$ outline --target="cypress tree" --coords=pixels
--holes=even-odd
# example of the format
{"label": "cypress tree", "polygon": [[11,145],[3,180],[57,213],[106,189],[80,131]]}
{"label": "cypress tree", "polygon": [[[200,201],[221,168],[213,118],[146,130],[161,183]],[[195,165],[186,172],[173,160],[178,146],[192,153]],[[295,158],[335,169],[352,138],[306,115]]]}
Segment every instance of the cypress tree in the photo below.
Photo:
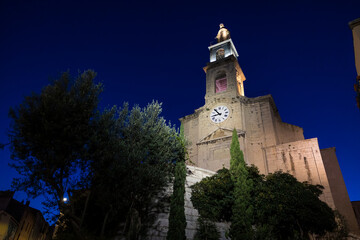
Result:
{"label": "cypress tree", "polygon": [[185,146],[183,125],[181,123],[180,130],[180,138],[184,148],[184,152],[183,161],[176,162],[175,171],[174,183],[173,188],[173,193],[171,197],[170,208],[169,224],[169,228],[167,236],[167,240],[185,240],[186,238],[185,233],[186,225],[185,210],[184,206],[185,202],[184,198],[185,190],[186,171],[185,158]]}
{"label": "cypress tree", "polygon": [[251,197],[252,181],[248,177],[249,174],[244,159],[243,153],[240,149],[237,132],[235,128],[233,131],[232,141],[230,151],[231,156],[230,163],[230,169],[231,177],[233,181],[234,185],[234,204],[232,208],[232,218],[230,230],[230,236],[232,240],[243,239],[251,239],[253,234],[252,228],[253,208],[251,204]]}

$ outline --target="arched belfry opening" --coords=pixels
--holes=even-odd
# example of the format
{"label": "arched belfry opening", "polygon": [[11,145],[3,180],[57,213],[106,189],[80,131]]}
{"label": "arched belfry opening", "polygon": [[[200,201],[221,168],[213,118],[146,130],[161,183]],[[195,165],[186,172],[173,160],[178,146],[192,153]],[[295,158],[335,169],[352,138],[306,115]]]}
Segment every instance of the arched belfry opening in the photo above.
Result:
{"label": "arched belfry opening", "polygon": [[226,72],[224,71],[220,71],[216,74],[215,81],[215,93],[218,93],[226,91],[228,86]]}

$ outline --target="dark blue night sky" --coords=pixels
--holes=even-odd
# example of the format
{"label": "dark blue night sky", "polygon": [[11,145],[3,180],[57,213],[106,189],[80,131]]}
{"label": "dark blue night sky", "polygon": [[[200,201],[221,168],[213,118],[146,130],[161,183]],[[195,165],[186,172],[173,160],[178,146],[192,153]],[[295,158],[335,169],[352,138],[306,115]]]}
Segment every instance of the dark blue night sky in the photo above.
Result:
{"label": "dark blue night sky", "polygon": [[[247,79],[245,83],[245,95],[249,97],[272,94],[284,122],[304,127],[305,138],[317,137],[321,148],[336,147],[338,159],[351,200],[360,200],[360,161],[359,157],[360,135],[360,112],[356,105],[353,87],[356,76],[352,35],[347,22],[360,17],[360,0],[332,1],[328,0],[276,1],[143,1],[64,1],[48,0],[27,1],[1,0],[0,8],[0,143],[6,143],[9,126],[8,110],[22,101],[24,96],[37,92],[59,76],[61,72],[69,70],[75,77],[80,70],[93,69],[98,73],[97,80],[104,82],[105,90],[101,97],[101,107],[120,105],[125,101],[143,106],[155,99],[163,102],[163,116],[179,126],[179,118],[189,114],[204,104],[205,86],[205,74],[202,68],[209,60],[208,46],[215,38],[221,22],[230,30],[232,39],[239,54],[239,62]],[[8,189],[16,172],[8,166],[10,159],[9,149],[0,150],[0,190]],[[19,201],[27,197],[22,193],[14,195]],[[40,208],[39,201],[33,199],[31,206]]]}

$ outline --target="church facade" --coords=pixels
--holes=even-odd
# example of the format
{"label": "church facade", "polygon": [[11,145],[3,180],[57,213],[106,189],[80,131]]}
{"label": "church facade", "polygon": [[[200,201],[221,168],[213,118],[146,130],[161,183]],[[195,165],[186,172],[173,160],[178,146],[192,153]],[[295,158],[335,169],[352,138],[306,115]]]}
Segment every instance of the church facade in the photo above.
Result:
{"label": "church facade", "polygon": [[209,47],[210,55],[210,60],[204,68],[206,75],[206,86],[205,105],[195,110],[193,114],[184,117],[180,119],[184,127],[184,133],[189,144],[188,148],[190,160],[188,164],[200,168],[212,171],[216,171],[223,167],[230,168],[230,147],[233,129],[237,130],[241,150],[243,151],[246,163],[256,165],[262,174],[268,174],[279,170],[290,173],[300,181],[306,181],[312,184],[321,184],[325,188],[321,198],[331,207],[338,210],[346,219],[351,232],[360,233],[337,159],[334,148],[320,149],[317,138],[305,139],[302,128],[282,121],[271,94],[254,98],[245,97],[244,84],[246,78],[237,60],[238,53],[227,29],[221,23],[217,38],[219,42]]}

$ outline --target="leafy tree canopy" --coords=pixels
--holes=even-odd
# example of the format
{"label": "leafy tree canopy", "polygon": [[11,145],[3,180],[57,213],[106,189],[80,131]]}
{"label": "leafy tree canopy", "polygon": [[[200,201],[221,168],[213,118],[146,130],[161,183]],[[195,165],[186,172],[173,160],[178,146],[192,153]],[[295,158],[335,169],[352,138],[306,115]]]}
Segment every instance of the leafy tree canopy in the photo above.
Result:
{"label": "leafy tree canopy", "polygon": [[334,213],[330,207],[319,199],[322,192],[323,187],[319,185],[312,185],[305,182],[303,183],[297,181],[295,177],[287,173],[276,172],[266,177],[263,185],[255,197],[255,208],[258,209],[256,213],[256,224],[271,230],[273,236],[277,239],[307,239],[308,234],[324,235],[328,231],[332,231],[336,226]]}
{"label": "leafy tree canopy", "polygon": [[[252,219],[252,225],[255,230],[252,239],[309,239],[309,234],[315,234],[321,236],[328,232],[333,231],[336,226],[334,211],[318,198],[321,194],[323,188],[319,185],[313,185],[297,181],[292,175],[280,172],[276,172],[267,176],[260,175],[258,169],[254,166],[246,166],[249,178],[251,178],[254,184],[251,193],[251,198],[254,208]],[[201,216],[217,221],[229,221],[233,213],[232,211],[235,199],[232,180],[228,169],[222,169],[213,176],[206,178],[192,186],[193,192],[191,200]],[[223,214],[218,213],[231,213],[231,215],[225,218]],[[229,201],[222,201],[227,198]]]}
{"label": "leafy tree canopy", "polygon": [[194,240],[217,240],[220,238],[220,234],[216,227],[215,223],[214,222],[202,217],[199,217],[198,220],[198,225],[196,234],[194,236]]}
{"label": "leafy tree canopy", "polygon": [[192,186],[192,191],[191,200],[194,206],[202,217],[215,221],[230,221],[232,214],[232,208],[234,201],[233,197],[233,193],[234,185],[231,179],[230,171],[224,167],[211,177],[207,177]]}
{"label": "leafy tree canopy", "polygon": [[20,177],[13,180],[13,188],[24,191],[33,197],[43,194],[47,197],[46,205],[50,208],[55,207],[61,208],[63,197],[67,191],[77,188],[83,174],[84,164],[89,140],[94,133],[93,120],[97,115],[98,97],[102,90],[102,84],[94,84],[93,80],[96,74],[89,70],[79,75],[75,80],[71,79],[68,73],[64,73],[60,78],[44,88],[40,94],[35,93],[26,97],[20,105],[10,109],[9,114],[11,121],[9,136],[13,161],[11,165],[18,171]]}

